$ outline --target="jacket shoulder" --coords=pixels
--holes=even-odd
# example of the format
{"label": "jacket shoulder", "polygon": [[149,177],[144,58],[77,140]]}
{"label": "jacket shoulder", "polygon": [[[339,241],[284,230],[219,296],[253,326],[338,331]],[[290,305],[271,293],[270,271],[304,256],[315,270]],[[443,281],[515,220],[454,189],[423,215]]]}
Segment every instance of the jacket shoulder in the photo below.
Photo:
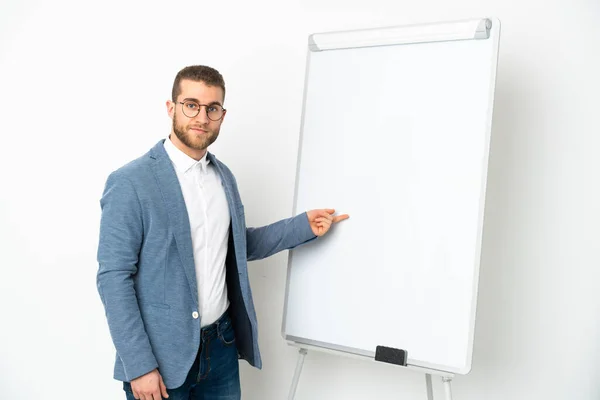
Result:
{"label": "jacket shoulder", "polygon": [[148,151],[143,155],[133,160],[118,168],[110,173],[109,178],[115,178],[128,179],[135,180],[147,174],[148,173],[150,164],[152,160],[151,157],[151,151]]}

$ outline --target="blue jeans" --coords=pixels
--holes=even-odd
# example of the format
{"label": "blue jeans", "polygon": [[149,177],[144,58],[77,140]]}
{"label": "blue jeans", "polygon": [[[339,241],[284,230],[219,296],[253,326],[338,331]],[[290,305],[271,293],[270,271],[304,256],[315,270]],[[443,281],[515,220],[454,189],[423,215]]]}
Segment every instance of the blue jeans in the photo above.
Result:
{"label": "blue jeans", "polygon": [[[241,400],[238,355],[233,328],[227,311],[214,323],[201,329],[201,346],[195,361],[183,385],[174,389],[167,389],[169,396],[168,400]],[[124,382],[123,386],[127,400],[135,400],[129,382]]]}

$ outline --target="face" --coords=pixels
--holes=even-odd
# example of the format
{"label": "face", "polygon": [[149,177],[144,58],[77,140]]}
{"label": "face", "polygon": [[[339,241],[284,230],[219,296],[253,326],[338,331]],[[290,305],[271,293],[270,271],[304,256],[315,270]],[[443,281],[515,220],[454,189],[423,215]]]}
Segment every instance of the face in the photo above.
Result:
{"label": "face", "polygon": [[208,118],[205,106],[201,106],[198,115],[193,118],[188,117],[183,113],[181,101],[192,100],[202,105],[216,105],[223,106],[223,90],[217,86],[208,86],[203,82],[197,82],[189,80],[182,80],[180,83],[181,92],[175,102],[169,101],[167,103],[168,112],[173,122],[172,126],[171,139],[177,147],[192,158],[199,159],[203,157],[208,146],[214,142],[217,138],[225,115],[218,121],[213,121]]}

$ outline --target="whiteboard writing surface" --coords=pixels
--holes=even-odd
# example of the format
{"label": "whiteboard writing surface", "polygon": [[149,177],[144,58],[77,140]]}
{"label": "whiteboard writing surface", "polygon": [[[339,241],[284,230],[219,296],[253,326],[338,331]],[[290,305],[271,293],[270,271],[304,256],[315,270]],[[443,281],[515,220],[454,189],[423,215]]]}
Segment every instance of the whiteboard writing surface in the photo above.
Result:
{"label": "whiteboard writing surface", "polygon": [[325,237],[290,252],[283,327],[284,337],[289,340],[373,357],[377,345],[407,350],[409,364],[456,373],[466,373],[470,370],[477,295],[477,289],[494,86],[498,48],[499,24],[497,20],[485,20],[493,23],[485,39],[440,40],[321,50],[315,42],[309,50],[294,207],[296,212],[327,206],[349,214],[351,218],[337,226]]}

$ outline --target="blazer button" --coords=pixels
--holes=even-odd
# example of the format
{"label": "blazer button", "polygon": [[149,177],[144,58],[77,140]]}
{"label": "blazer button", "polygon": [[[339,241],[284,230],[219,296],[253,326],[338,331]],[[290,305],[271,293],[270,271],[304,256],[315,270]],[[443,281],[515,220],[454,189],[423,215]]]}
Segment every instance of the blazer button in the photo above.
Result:
{"label": "blazer button", "polygon": [[192,314],[192,316],[194,319],[198,319],[199,315],[198,312],[194,311]]}

